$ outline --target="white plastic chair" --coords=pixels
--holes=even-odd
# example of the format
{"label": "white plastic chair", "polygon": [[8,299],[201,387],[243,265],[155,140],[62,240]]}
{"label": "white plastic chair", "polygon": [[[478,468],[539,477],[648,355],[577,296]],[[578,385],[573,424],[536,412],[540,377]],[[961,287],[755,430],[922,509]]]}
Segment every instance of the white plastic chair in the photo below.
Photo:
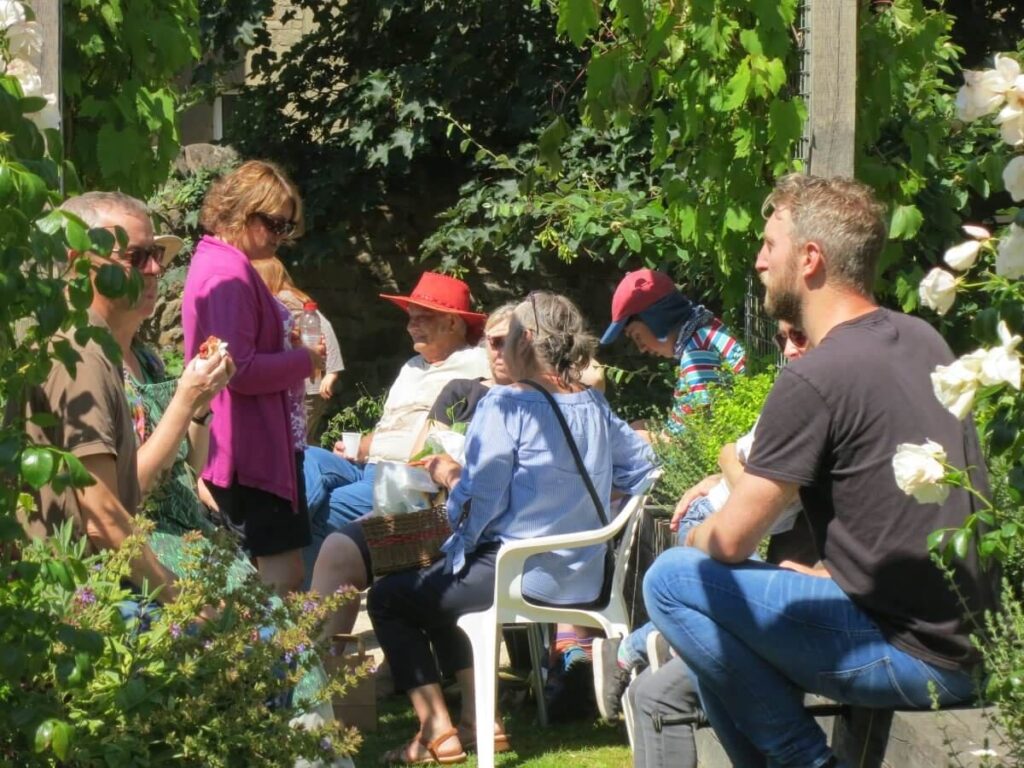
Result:
{"label": "white plastic chair", "polygon": [[[456,623],[468,636],[473,651],[476,704],[477,751],[479,768],[494,768],[493,728],[495,719],[498,633],[503,623],[565,623],[602,629],[607,637],[624,636],[628,631],[628,613],[623,594],[624,579],[635,530],[646,499],[661,471],[656,469],[648,477],[637,494],[631,497],[609,524],[596,530],[517,541],[502,546],[496,558],[495,595],[491,607],[485,611],[463,615]],[[614,539],[621,531],[623,535],[618,547],[608,603],[604,608],[540,605],[529,602],[522,594],[522,582],[526,560],[534,555],[550,551],[595,546]],[[540,670],[537,660],[539,655],[538,633],[530,632],[531,656],[534,662],[533,683],[538,694],[540,720],[544,723]]]}

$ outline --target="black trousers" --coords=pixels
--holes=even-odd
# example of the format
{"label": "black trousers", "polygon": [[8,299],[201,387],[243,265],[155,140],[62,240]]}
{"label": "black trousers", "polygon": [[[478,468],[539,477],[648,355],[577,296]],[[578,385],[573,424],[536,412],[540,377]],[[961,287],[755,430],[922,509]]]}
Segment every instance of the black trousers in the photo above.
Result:
{"label": "black trousers", "polygon": [[455,623],[460,616],[489,608],[493,601],[495,562],[499,544],[484,544],[466,558],[466,566],[458,577],[450,573],[443,558],[425,569],[404,571],[378,579],[369,591],[368,611],[379,643],[390,665],[396,690],[405,690],[440,682],[442,673],[446,676],[473,667],[472,650],[468,639]]}

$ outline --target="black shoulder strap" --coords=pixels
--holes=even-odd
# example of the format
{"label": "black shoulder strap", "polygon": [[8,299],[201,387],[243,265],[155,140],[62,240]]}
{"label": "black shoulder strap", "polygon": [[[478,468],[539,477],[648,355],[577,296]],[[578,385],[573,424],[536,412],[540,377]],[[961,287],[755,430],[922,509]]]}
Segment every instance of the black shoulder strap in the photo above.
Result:
{"label": "black shoulder strap", "polygon": [[574,439],[562,413],[552,395],[540,385],[533,381],[524,379],[519,382],[529,386],[540,392],[547,400],[553,408],[555,415],[568,443],[571,452],[580,474],[598,512],[599,518],[603,526],[607,525],[609,521],[606,511],[599,497],[581,457]]}

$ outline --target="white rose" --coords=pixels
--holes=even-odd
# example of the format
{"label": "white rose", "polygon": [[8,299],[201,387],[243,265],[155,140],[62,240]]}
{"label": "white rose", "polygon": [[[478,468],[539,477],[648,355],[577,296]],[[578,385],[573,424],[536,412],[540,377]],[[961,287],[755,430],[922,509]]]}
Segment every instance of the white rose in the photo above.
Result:
{"label": "white rose", "polygon": [[922,303],[926,306],[934,310],[942,316],[950,309],[954,302],[956,294],[956,280],[952,274],[940,268],[934,268],[923,278],[919,286],[919,293]]}
{"label": "white rose", "polygon": [[963,72],[965,84],[958,93],[956,101],[957,111],[959,119],[967,123],[996,111],[1002,106],[1007,91],[1021,72],[1019,65],[1014,59],[996,54],[994,61],[994,68],[980,71],[967,70]]}
{"label": "white rose", "polygon": [[10,54],[14,58],[24,59],[37,68],[41,65],[43,38],[39,23],[34,22],[23,22],[12,25],[7,29],[7,36]]}
{"label": "white rose", "polygon": [[1012,223],[1010,228],[1000,240],[997,252],[995,264],[996,274],[1010,279],[1017,279],[1024,276],[1024,228]]}
{"label": "white rose", "polygon": [[1024,155],[1019,155],[1010,161],[1005,168],[1002,175],[1004,186],[1006,190],[1014,201],[1019,201],[1024,200]]}
{"label": "white rose", "polygon": [[955,361],[947,366],[937,366],[930,376],[934,393],[938,401],[958,419],[962,420],[970,413],[980,382],[981,369],[986,353],[981,349]]}
{"label": "white rose", "polygon": [[42,95],[42,82],[41,77],[36,67],[29,62],[22,59],[13,59],[7,65],[6,74],[15,77],[20,83],[24,96],[38,96]]}
{"label": "white rose", "polygon": [[987,350],[981,367],[980,382],[985,386],[1005,383],[1018,390],[1021,388],[1022,367],[1020,357],[1016,350],[1022,339],[1019,335],[1012,335],[1004,321],[1000,321],[997,328],[1001,343],[1000,346]]}
{"label": "white rose", "polygon": [[1000,128],[1002,139],[1013,147],[1024,143],[1024,75],[1019,74],[1009,83],[1009,87],[1004,92],[1005,104],[999,112],[994,121]]}
{"label": "white rose", "polygon": [[23,23],[26,19],[26,12],[23,4],[12,0],[0,0],[0,28],[5,30],[16,24]]}
{"label": "white rose", "polygon": [[981,245],[978,240],[969,240],[952,247],[945,252],[943,259],[948,266],[957,271],[964,271],[968,270],[975,264]]}
{"label": "white rose", "polygon": [[969,236],[978,240],[984,241],[991,238],[991,234],[988,229],[977,225],[966,224],[962,226],[963,231]]}
{"label": "white rose", "polygon": [[897,486],[905,493],[912,496],[920,503],[943,503],[948,496],[950,489],[941,482],[946,474],[943,464],[946,460],[946,454],[942,446],[928,439],[923,445],[918,445],[906,443],[898,445],[897,450],[892,460],[893,469]]}

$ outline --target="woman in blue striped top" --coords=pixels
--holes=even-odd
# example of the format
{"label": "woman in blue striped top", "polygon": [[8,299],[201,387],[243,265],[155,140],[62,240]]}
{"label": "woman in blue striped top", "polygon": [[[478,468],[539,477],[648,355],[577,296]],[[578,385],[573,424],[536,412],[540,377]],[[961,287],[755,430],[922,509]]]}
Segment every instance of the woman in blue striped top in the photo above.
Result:
{"label": "woman in blue striped top", "polygon": [[[505,344],[505,362],[517,384],[494,387],[480,402],[467,434],[465,469],[440,457],[427,465],[436,480],[450,489],[448,508],[454,532],[444,547],[446,557],[425,570],[397,573],[379,580],[370,591],[368,607],[377,637],[390,663],[396,687],[408,691],[421,727],[412,741],[388,754],[389,762],[462,762],[475,731],[473,702],[464,697],[460,727],[453,727],[439,684],[441,678],[430,649],[432,644],[443,672],[456,674],[463,691],[472,691],[472,655],[468,641],[454,623],[460,615],[488,608],[493,598],[495,556],[501,542],[594,529],[602,524],[552,407],[544,395],[523,381],[533,381],[553,396],[606,511],[613,490],[632,495],[654,467],[652,451],[627,424],[612,413],[603,395],[578,383],[580,371],[587,366],[596,344],[576,306],[563,296],[536,292],[514,310]],[[587,603],[598,598],[603,582],[604,549],[599,547],[547,553],[528,560],[523,593],[539,601],[557,604]],[[507,740],[496,723],[496,748],[507,748]]]}

